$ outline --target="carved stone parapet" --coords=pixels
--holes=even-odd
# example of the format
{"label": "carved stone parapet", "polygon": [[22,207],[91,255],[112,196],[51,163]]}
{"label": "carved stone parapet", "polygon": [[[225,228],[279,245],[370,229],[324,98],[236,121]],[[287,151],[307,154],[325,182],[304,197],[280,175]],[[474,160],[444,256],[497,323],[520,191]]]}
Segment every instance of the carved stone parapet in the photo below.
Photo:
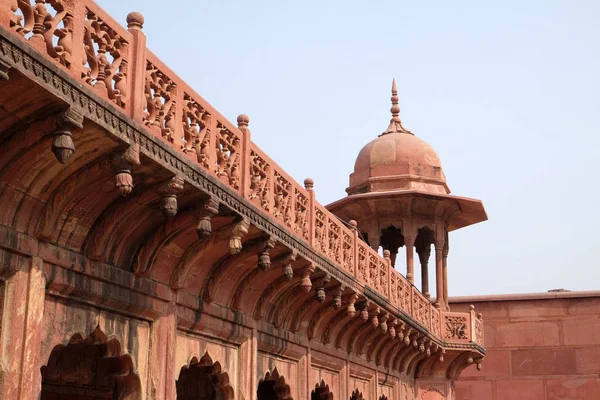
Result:
{"label": "carved stone parapet", "polygon": [[160,207],[163,213],[167,217],[172,217],[176,215],[178,210],[177,199],[177,194],[183,190],[184,186],[184,180],[182,175],[176,175],[160,186],[158,190],[159,194],[162,196],[161,200]]}
{"label": "carved stone parapet", "polygon": [[114,155],[111,161],[112,166],[115,173],[115,186],[122,196],[126,196],[130,194],[134,187],[132,173],[133,168],[140,165],[139,150],[139,143],[134,143],[124,150]]}
{"label": "carved stone parapet", "polygon": [[330,282],[331,278],[332,277],[328,274],[327,274],[321,279],[320,284],[316,289],[315,299],[320,303],[324,302],[326,298],[325,290],[325,286]]}
{"label": "carved stone parapet", "polygon": [[199,211],[196,215],[198,222],[196,229],[196,233],[201,240],[207,238],[212,232],[211,218],[218,214],[219,208],[219,202],[217,198],[211,195],[204,203]]}
{"label": "carved stone parapet", "polygon": [[236,255],[240,253],[242,249],[242,238],[248,234],[248,230],[250,225],[250,220],[244,217],[241,220],[234,224],[231,230],[231,235],[229,241],[229,250],[231,255]]}
{"label": "carved stone parapet", "polygon": [[300,286],[305,293],[307,293],[311,290],[312,286],[312,282],[310,278],[310,275],[314,272],[316,267],[314,263],[310,263],[302,272]]}
{"label": "carved stone parapet", "polygon": [[270,253],[269,255],[270,250],[274,248],[278,241],[274,238],[270,237],[264,243],[258,257],[258,266],[261,270],[266,271],[270,268],[271,264]]}
{"label": "carved stone parapet", "polygon": [[[75,152],[75,146],[72,137],[72,133],[74,130],[83,128],[83,115],[71,108],[70,108],[60,114],[56,119],[56,129],[52,134],[53,138],[52,145],[52,151],[59,162],[65,164]],[[0,75],[2,70],[0,67]]]}

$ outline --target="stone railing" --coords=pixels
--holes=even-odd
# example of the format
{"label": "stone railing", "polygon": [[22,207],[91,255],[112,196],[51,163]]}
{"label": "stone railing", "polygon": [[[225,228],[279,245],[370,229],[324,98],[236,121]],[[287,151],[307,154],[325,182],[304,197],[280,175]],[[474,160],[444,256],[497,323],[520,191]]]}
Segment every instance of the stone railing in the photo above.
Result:
{"label": "stone railing", "polygon": [[255,144],[251,142],[247,116],[239,115],[237,127],[233,125],[146,48],[146,39],[142,31],[143,17],[137,13],[128,14],[126,30],[91,0],[0,0],[0,24],[19,35],[39,52],[51,59],[66,72],[120,109],[133,120],[145,126],[150,133],[165,140],[176,150],[251,203],[268,218],[274,219],[301,240],[310,245],[342,270],[375,291],[434,335],[448,341],[482,343],[481,320],[472,313],[452,313],[438,310],[403,276],[391,267],[389,257],[382,257],[361,240],[354,226],[348,227],[315,200],[312,181],[307,178],[304,187],[298,184]]}

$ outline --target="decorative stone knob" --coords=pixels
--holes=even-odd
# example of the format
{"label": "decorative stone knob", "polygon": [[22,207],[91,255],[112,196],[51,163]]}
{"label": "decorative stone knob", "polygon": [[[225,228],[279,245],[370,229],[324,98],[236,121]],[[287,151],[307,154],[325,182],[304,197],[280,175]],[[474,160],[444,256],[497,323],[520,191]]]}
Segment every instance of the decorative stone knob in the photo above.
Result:
{"label": "decorative stone knob", "polygon": [[248,116],[249,115],[241,114],[237,117],[238,128],[247,127],[249,124],[250,120]]}
{"label": "decorative stone knob", "polygon": [[313,179],[309,178],[306,178],[304,181],[304,185],[306,190],[312,190],[314,186],[314,183]]}
{"label": "decorative stone knob", "polygon": [[127,26],[129,28],[135,28],[142,29],[143,27],[144,22],[144,18],[142,14],[138,12],[131,12],[126,16]]}

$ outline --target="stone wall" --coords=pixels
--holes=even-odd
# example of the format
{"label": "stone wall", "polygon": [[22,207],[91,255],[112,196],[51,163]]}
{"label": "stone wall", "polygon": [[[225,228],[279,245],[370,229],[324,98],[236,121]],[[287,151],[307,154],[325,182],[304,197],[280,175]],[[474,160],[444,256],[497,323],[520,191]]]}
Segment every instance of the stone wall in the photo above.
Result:
{"label": "stone wall", "polygon": [[472,366],[465,369],[456,385],[456,400],[589,400],[600,399],[600,292],[556,292],[541,294],[479,297],[451,299],[452,310],[468,310],[471,303],[477,311],[482,313],[485,324],[485,344],[487,352],[481,372]]}

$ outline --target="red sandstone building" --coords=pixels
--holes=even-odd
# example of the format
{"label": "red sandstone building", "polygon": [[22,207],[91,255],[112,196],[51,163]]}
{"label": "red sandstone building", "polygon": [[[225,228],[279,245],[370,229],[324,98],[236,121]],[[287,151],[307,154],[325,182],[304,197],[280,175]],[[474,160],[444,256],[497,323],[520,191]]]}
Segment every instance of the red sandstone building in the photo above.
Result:
{"label": "red sandstone building", "polygon": [[[361,150],[350,178],[348,196],[326,207],[316,202],[312,179],[300,186],[251,140],[248,117],[240,114],[235,127],[146,48],[142,15],[131,12],[125,29],[91,1],[0,0],[0,296],[0,399],[259,399],[590,399],[599,398],[598,305],[594,294],[554,294],[540,298],[480,299],[465,300],[448,298],[447,276],[450,232],[488,219],[481,201],[451,195],[436,152],[402,125],[395,82],[392,89],[390,125]],[[436,299],[430,298],[429,268],[435,272]],[[405,259],[406,271],[394,268],[399,257]],[[421,288],[414,285],[416,275],[421,276]],[[479,310],[490,314],[485,324]]]}

